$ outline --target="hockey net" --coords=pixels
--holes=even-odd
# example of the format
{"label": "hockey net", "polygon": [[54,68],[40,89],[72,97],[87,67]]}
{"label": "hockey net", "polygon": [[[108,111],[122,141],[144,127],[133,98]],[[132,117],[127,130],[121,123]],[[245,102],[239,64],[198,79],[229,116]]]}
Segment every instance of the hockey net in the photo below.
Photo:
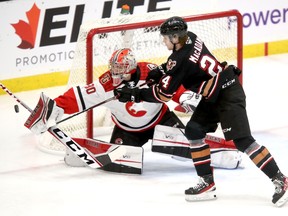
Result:
{"label": "hockey net", "polygon": [[[190,11],[170,12],[154,12],[139,16],[135,15],[124,15],[116,17],[96,20],[82,24],[80,30],[76,46],[74,58],[67,87],[89,83],[98,78],[104,72],[108,70],[108,61],[114,50],[125,47],[131,48],[135,54],[137,61],[145,61],[160,64],[164,62],[171,53],[162,42],[159,32],[159,25],[166,19],[172,16],[180,16],[184,18],[188,25],[188,29],[198,35],[219,61],[227,61],[231,64],[235,64],[242,69],[242,16],[237,10],[200,14],[196,14]],[[73,137],[87,137],[92,138],[106,130],[101,130],[101,128],[108,128],[113,124],[111,120],[109,111],[104,106],[100,106],[60,124],[59,127]],[[63,152],[65,147],[52,138],[45,137],[40,141],[41,149],[46,151],[57,152]]]}

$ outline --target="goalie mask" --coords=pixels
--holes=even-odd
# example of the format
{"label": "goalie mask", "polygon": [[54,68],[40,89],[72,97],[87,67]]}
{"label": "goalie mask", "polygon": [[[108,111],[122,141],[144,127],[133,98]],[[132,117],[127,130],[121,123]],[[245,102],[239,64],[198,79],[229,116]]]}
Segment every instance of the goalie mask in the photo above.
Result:
{"label": "goalie mask", "polygon": [[124,80],[128,79],[130,76],[130,74],[136,73],[137,63],[133,53],[131,49],[125,48],[124,49],[116,50],[112,55],[109,61],[109,69],[111,73],[113,84],[113,86],[118,86]]}

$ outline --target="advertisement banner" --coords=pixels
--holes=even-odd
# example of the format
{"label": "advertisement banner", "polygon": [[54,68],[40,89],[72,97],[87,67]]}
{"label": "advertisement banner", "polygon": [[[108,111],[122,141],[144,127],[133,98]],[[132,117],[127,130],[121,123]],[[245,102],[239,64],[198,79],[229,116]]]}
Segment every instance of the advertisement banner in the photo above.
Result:
{"label": "advertisement banner", "polygon": [[[133,0],[71,0],[67,1],[47,0],[18,0],[14,1],[1,2],[0,5],[1,16],[0,23],[1,28],[0,33],[0,80],[29,76],[46,73],[68,71],[71,65],[74,56],[74,52],[79,31],[81,24],[87,21],[109,17],[118,16],[123,4],[128,4],[130,7],[130,12],[134,14],[143,14],[156,11],[170,10],[173,17],[173,11],[176,11],[191,8],[197,13],[202,13],[235,9],[239,10],[243,14],[244,34],[244,45],[254,44],[288,39],[288,4],[287,0],[266,0],[264,5],[262,0],[205,0],[201,1],[191,0],[143,0],[139,1]],[[258,5],[254,8],[250,5]]]}

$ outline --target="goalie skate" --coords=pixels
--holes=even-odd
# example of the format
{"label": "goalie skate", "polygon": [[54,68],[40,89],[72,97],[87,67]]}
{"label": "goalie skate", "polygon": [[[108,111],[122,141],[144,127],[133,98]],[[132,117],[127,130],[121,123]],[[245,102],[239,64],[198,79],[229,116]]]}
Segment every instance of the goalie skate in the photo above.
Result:
{"label": "goalie skate", "polygon": [[194,186],[186,190],[185,191],[185,197],[186,201],[197,201],[212,200],[216,199],[216,189],[212,174],[211,174],[199,178],[199,181],[196,186]]}

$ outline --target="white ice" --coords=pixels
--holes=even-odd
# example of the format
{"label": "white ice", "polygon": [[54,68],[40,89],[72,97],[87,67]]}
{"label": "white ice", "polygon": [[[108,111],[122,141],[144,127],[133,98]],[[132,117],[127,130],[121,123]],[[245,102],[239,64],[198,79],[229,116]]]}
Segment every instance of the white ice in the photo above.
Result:
{"label": "white ice", "polygon": [[[201,202],[186,202],[184,198],[184,190],[193,185],[197,178],[192,162],[185,162],[172,159],[168,156],[150,152],[150,147],[145,145],[144,168],[142,175],[115,174],[89,168],[74,168],[66,166],[63,161],[63,156],[50,154],[40,151],[37,145],[38,139],[23,125],[29,114],[24,108],[20,106],[20,112],[15,114],[14,105],[18,103],[10,96],[6,94],[0,97],[0,216],[27,216],[100,215],[184,215],[240,215],[256,213],[263,215],[270,215],[274,213],[278,215],[287,215],[288,209],[288,204],[279,209],[271,203],[274,187],[270,180],[252,164],[246,155],[243,155],[242,168],[231,170],[215,169],[215,177],[218,200]],[[257,141],[268,148],[276,160],[283,173],[288,175],[288,117],[287,113],[288,107],[287,99],[288,87],[287,83],[288,77],[288,54],[283,54],[244,60],[244,86],[247,98],[247,109],[252,132]],[[32,108],[36,105],[41,90],[52,98],[64,92],[64,87],[58,87],[27,92],[16,93],[17,96]]]}

